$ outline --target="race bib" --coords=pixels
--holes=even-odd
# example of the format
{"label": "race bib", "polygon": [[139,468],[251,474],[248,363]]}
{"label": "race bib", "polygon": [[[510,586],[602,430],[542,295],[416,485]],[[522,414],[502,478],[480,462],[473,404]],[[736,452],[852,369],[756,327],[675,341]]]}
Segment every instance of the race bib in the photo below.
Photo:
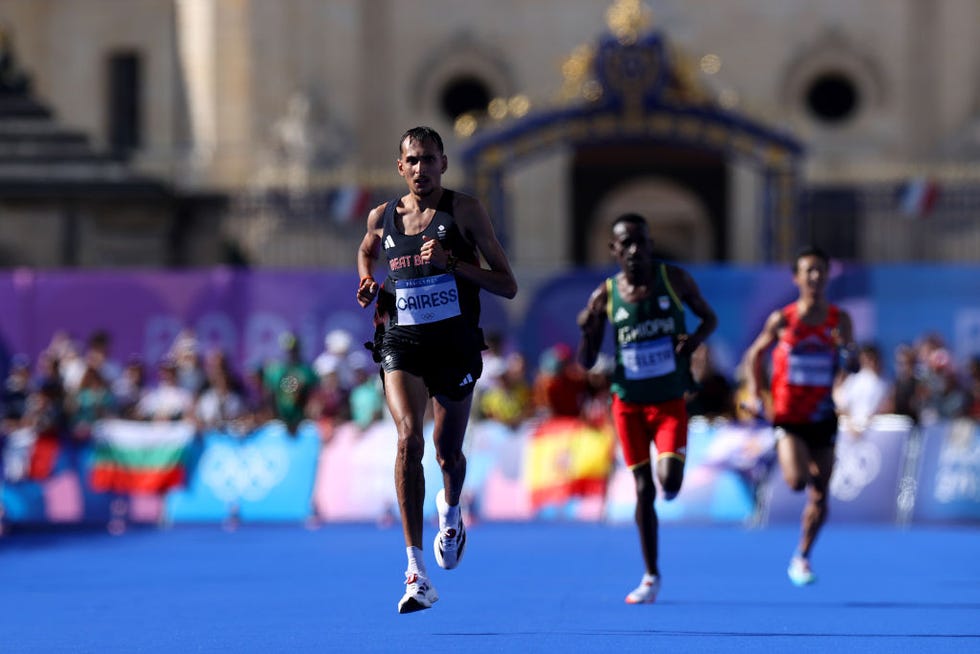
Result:
{"label": "race bib", "polygon": [[416,325],[436,322],[460,315],[459,297],[455,278],[451,273],[427,277],[396,281],[395,302],[397,313],[397,324],[402,325]]}
{"label": "race bib", "polygon": [[672,340],[669,336],[654,340],[630,343],[622,347],[621,354],[625,377],[629,380],[637,380],[658,377],[672,373],[676,370],[676,362]]}
{"label": "race bib", "polygon": [[832,353],[814,353],[796,354],[790,353],[789,360],[788,380],[790,384],[800,386],[808,386],[829,387],[833,384],[834,368],[834,362]]}

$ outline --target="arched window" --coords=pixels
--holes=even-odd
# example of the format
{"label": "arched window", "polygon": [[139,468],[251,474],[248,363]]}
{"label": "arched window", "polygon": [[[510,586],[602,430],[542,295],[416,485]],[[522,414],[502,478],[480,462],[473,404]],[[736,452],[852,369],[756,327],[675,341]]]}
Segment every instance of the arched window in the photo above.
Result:
{"label": "arched window", "polygon": [[488,84],[476,75],[460,75],[447,81],[440,91],[440,107],[444,117],[451,121],[455,121],[460,116],[469,112],[480,112],[485,111],[492,97]]}
{"label": "arched window", "polygon": [[805,105],[811,115],[818,120],[831,124],[840,123],[851,119],[860,111],[861,97],[856,82],[847,72],[827,71],[816,75],[806,88]]}

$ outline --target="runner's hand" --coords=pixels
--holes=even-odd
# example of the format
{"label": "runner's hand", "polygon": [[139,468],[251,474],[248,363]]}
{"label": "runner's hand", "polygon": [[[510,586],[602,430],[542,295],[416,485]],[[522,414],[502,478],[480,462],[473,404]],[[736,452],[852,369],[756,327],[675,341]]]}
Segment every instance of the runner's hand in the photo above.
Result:
{"label": "runner's hand", "polygon": [[365,277],[360,282],[356,295],[357,302],[362,307],[367,307],[375,298],[379,290],[379,286],[373,278]]}
{"label": "runner's hand", "polygon": [[420,255],[423,262],[434,265],[438,268],[445,269],[448,262],[448,254],[437,239],[433,239],[427,236],[423,236],[423,243],[420,249]]}

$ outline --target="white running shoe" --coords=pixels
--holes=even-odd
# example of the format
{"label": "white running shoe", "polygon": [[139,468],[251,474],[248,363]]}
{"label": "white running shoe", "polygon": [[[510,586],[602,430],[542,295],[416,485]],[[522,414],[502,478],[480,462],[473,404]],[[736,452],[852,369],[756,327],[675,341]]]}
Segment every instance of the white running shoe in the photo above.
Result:
{"label": "white running shoe", "polygon": [[437,591],[426,576],[415,573],[406,573],[406,590],[398,605],[399,614],[409,613],[431,608],[439,598]]}
{"label": "white running shoe", "polygon": [[459,563],[463,554],[466,542],[466,532],[461,515],[458,523],[454,525],[447,524],[446,515],[448,511],[448,505],[445,499],[445,493],[444,489],[438,492],[436,500],[437,510],[439,517],[439,531],[435,538],[433,547],[436,560],[439,566],[446,570],[455,568]]}
{"label": "white running shoe", "polygon": [[792,558],[787,571],[788,577],[793,584],[800,587],[812,584],[816,581],[816,577],[812,571],[808,559],[797,555]]}
{"label": "white running shoe", "polygon": [[649,604],[655,602],[661,586],[660,578],[657,576],[645,574],[639,586],[628,594],[624,601],[629,604]]}

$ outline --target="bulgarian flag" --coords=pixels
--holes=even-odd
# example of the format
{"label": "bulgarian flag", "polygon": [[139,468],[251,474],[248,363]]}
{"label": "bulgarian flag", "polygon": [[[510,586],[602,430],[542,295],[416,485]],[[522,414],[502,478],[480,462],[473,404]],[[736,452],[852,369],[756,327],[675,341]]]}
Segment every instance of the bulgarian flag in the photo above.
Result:
{"label": "bulgarian flag", "polygon": [[531,506],[535,509],[545,505],[565,502],[574,497],[603,496],[609,476],[613,469],[615,440],[611,428],[596,428],[576,418],[556,417],[545,420],[531,433],[525,453],[525,481],[530,493]]}
{"label": "bulgarian flag", "polygon": [[97,491],[128,494],[139,493],[161,493],[183,484],[185,479],[184,455],[195,434],[195,428],[191,422],[148,422],[113,419],[97,422],[93,431],[95,447],[91,478],[92,487]]}

